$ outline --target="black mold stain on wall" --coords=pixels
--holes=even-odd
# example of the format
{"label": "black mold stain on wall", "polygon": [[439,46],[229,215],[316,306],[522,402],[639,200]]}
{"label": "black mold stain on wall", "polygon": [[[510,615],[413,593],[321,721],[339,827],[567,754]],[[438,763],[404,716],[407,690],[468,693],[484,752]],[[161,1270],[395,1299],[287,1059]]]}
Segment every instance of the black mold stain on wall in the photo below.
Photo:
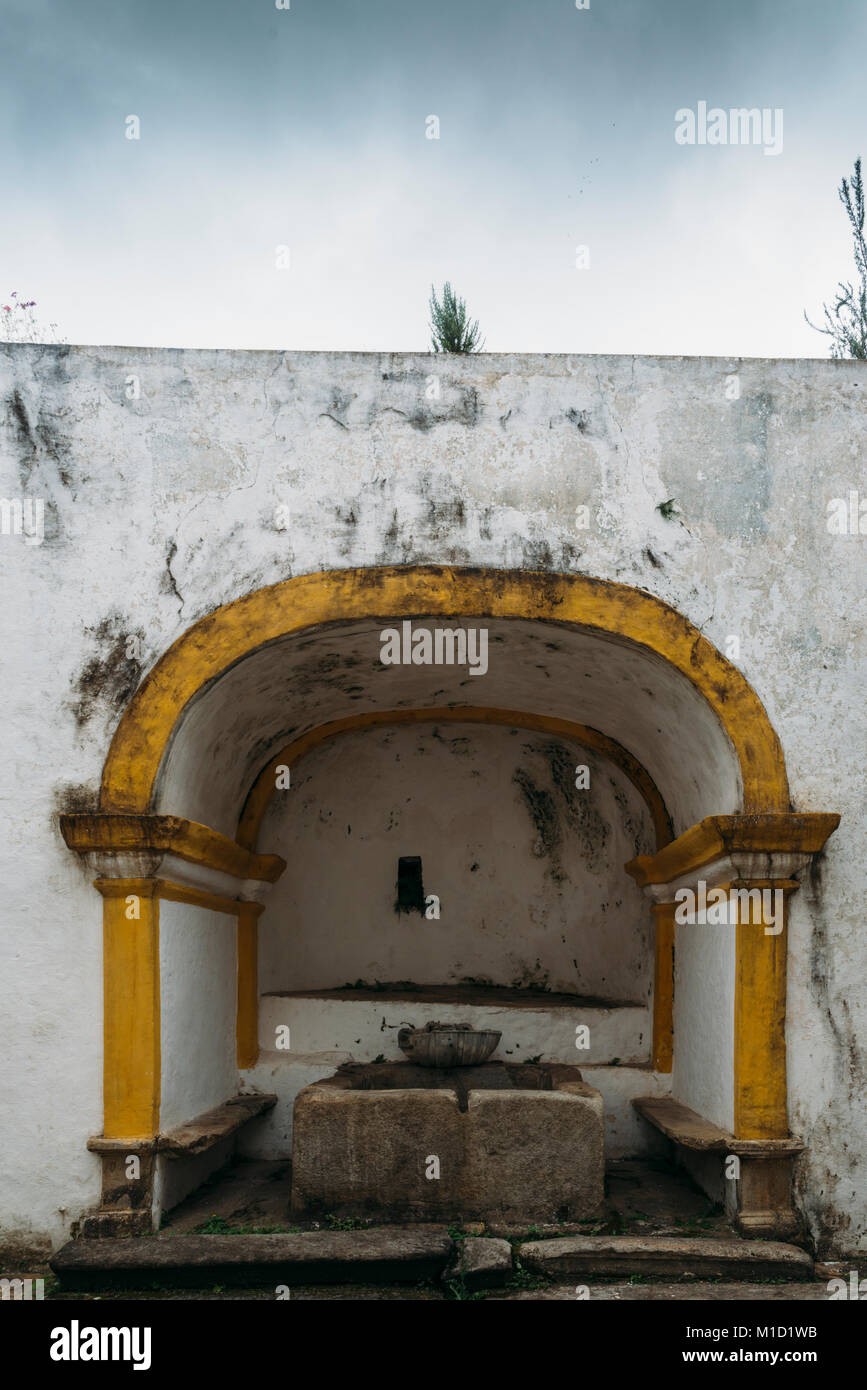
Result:
{"label": "black mold stain on wall", "polygon": [[525,768],[517,768],[512,779],[519,789],[536,833],[534,852],[540,857],[547,857],[550,861],[549,871],[553,880],[559,884],[568,878],[562,867],[561,858],[563,834],[557,805],[553,793],[537,783]]}
{"label": "black mold stain on wall", "polygon": [[58,786],[54,799],[57,815],[68,814],[94,814],[98,811],[99,803],[100,789],[98,785],[91,787],[84,784],[70,783]]}
{"label": "black mold stain on wall", "polygon": [[53,464],[53,470],[64,488],[71,487],[75,480],[69,463],[70,455],[69,440],[56,427],[44,411],[32,409],[19,389],[14,388],[7,401],[8,419],[13,431],[20,454],[19,463],[19,475],[22,489],[26,491],[30,483],[33,470],[41,460]]}
{"label": "black mold stain on wall", "polygon": [[75,682],[74,689],[77,699],[73,706],[74,716],[79,729],[86,725],[101,705],[112,711],[120,711],[132,696],[138,686],[143,669],[141,659],[127,655],[128,638],[137,636],[140,642],[145,634],[132,628],[118,611],[104,618],[96,628],[85,629],[94,635],[99,650],[87,663]]}
{"label": "black mold stain on wall", "polygon": [[[853,1131],[851,1116],[860,1114],[867,1085],[867,1060],[859,1044],[848,1001],[835,987],[833,935],[838,926],[828,915],[823,880],[825,854],[816,855],[802,881],[802,890],[812,923],[809,944],[809,990],[824,1027],[834,1073],[844,1089],[832,1092],[832,1098],[810,1125],[800,1125],[806,1141],[815,1150],[835,1154],[833,1168],[825,1169],[829,1187],[835,1179],[841,1179],[857,1153],[857,1136]],[[846,1248],[851,1221],[847,1213],[829,1205],[820,1179],[800,1161],[796,1166],[794,1183],[797,1202],[807,1221],[815,1247],[820,1254],[830,1248]]]}
{"label": "black mold stain on wall", "polygon": [[606,850],[610,829],[599,812],[595,797],[575,787],[575,767],[584,761],[591,770],[591,782],[600,775],[598,763],[587,750],[575,750],[555,741],[524,743],[524,753],[543,759],[550,771],[550,780],[523,768],[516,769],[512,780],[519,788],[536,834],[534,853],[550,859],[550,875],[557,884],[568,881],[569,875],[563,863],[563,849],[568,829],[584,862],[591,871],[604,871],[607,863]]}

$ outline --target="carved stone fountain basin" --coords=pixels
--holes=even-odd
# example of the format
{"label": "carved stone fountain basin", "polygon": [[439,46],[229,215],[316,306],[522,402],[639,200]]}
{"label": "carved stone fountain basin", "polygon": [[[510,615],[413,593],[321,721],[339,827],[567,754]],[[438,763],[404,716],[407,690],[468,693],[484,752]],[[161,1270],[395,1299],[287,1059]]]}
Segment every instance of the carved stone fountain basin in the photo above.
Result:
{"label": "carved stone fountain basin", "polygon": [[422,1029],[402,1028],[398,1033],[398,1045],[412,1063],[422,1066],[441,1068],[476,1066],[486,1062],[499,1043],[503,1033],[496,1030],[476,1030],[471,1024],[430,1022]]}
{"label": "carved stone fountain basin", "polygon": [[402,1063],[345,1063],[334,1076],[302,1089],[294,1108],[292,1207],[294,1213],[374,1216],[387,1220],[500,1220],[525,1223],[583,1219],[597,1214],[603,1199],[603,1104],[601,1094],[583,1081],[578,1067],[552,1063],[528,1064],[492,1062],[446,1069]]}

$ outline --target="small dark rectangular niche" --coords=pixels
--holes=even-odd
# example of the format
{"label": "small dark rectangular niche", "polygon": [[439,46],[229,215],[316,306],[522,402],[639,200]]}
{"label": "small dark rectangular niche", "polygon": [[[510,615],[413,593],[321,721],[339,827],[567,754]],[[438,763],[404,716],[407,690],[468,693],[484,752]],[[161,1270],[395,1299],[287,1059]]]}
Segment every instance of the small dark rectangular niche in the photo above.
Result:
{"label": "small dark rectangular niche", "polygon": [[422,876],[422,861],[420,856],[399,857],[398,864],[397,893],[396,911],[401,912],[419,911],[423,916],[425,909],[425,900]]}

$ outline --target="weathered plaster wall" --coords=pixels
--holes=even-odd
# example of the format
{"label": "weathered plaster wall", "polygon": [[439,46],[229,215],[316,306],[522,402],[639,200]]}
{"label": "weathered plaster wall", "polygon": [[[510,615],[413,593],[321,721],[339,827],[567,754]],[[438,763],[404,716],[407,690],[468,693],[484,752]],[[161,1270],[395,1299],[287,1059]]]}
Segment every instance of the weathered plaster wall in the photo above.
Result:
{"label": "weathered plaster wall", "polygon": [[[5,930],[0,939],[5,1068],[0,1228],[57,1238],[98,1195],[98,1165],[83,1143],[100,1125],[100,904],[56,830],[58,811],[93,808],[110,733],[141,676],[193,621],[219,604],[290,575],[332,567],[431,562],[583,572],[646,588],[679,609],[724,653],[739,639],[737,663],[764,702],[786,752],[794,809],[842,812],[820,873],[793,901],[789,979],[790,1122],[811,1146],[799,1173],[803,1210],[827,1249],[867,1244],[863,856],[857,834],[863,810],[856,717],[860,701],[862,537],[827,532],[826,503],[864,485],[867,370],[859,363],[521,356],[461,359],[357,354],[298,354],[17,346],[0,348],[0,496],[45,499],[45,542],[1,535],[4,714],[0,734],[3,763]],[[709,766],[677,768],[649,744],[631,749],[668,785],[679,821],[725,771],[715,751]],[[636,720],[651,741],[652,725],[636,702]]]}
{"label": "weathered plaster wall", "polygon": [[[620,770],[591,750],[537,733],[464,724],[424,725],[351,733],[312,752],[294,768],[291,788],[274,793],[259,839],[290,865],[270,895],[260,928],[260,984],[263,991],[336,988],[347,982],[412,980],[422,984],[459,984],[468,980],[642,1003],[648,998],[652,976],[650,916],[643,898],[622,866],[637,854],[654,852],[653,832],[646,806]],[[440,920],[395,910],[398,857],[421,855],[424,891],[440,898]],[[575,789],[576,765],[589,768],[590,788]]]}

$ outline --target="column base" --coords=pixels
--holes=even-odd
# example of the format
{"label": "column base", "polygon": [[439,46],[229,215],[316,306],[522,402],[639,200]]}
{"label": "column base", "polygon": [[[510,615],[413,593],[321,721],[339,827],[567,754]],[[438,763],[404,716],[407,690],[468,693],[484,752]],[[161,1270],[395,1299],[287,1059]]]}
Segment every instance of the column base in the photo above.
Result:
{"label": "column base", "polygon": [[792,1205],[792,1168],[796,1154],[780,1155],[739,1154],[740,1178],[730,1185],[733,1189],[733,1216],[738,1230],[746,1236],[786,1239],[796,1238],[802,1231],[802,1224]]}

